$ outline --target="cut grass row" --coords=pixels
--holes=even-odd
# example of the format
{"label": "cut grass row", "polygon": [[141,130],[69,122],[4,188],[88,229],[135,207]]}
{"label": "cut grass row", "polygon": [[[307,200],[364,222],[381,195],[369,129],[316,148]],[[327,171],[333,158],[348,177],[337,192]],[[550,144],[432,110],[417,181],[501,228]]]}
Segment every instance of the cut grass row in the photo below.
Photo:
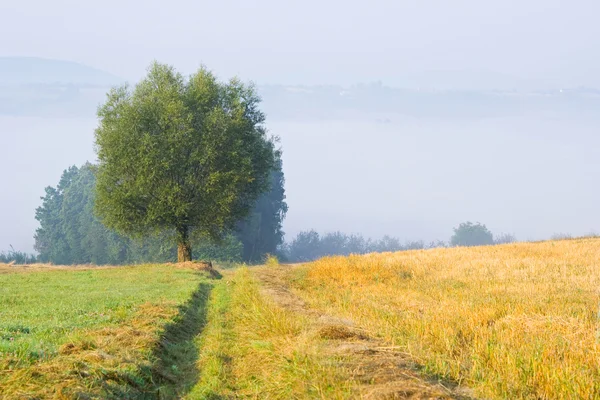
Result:
{"label": "cut grass row", "polygon": [[198,351],[193,341],[204,323],[205,306],[212,284],[208,278],[190,269],[181,269],[170,266],[150,265],[136,267],[78,270],[54,270],[7,274],[0,274],[0,398],[158,398],[172,398],[193,386],[197,377],[196,363]]}

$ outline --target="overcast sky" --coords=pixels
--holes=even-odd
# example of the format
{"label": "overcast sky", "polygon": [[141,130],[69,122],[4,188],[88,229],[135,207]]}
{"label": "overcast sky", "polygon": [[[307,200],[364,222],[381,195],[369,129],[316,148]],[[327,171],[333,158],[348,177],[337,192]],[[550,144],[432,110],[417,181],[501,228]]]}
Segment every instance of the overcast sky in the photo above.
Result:
{"label": "overcast sky", "polygon": [[0,55],[36,56],[72,60],[98,67],[129,79],[138,78],[152,59],[174,64],[184,71],[191,71],[203,62],[222,76],[239,75],[245,79],[271,83],[341,83],[380,80],[393,83],[402,72],[430,70],[492,71],[564,85],[600,85],[598,46],[600,39],[600,3],[596,0],[422,0],[383,0],[361,1],[351,0],[253,1],[243,0],[203,1],[177,0],[165,1],[1,0],[0,5]]}

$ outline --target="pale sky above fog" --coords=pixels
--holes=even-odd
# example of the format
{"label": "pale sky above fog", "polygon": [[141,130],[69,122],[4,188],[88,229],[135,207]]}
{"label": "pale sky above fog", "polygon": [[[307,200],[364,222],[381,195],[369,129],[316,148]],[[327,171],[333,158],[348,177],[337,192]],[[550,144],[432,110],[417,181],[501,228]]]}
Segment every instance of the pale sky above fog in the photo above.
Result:
{"label": "pale sky above fog", "polygon": [[[136,81],[153,59],[172,64],[185,73],[204,63],[224,79],[234,75],[260,83],[345,84],[378,81],[393,85],[427,70],[458,71],[470,76],[477,70],[515,76],[540,86],[556,87],[586,85],[600,88],[600,59],[598,55],[600,2],[595,0],[565,1],[546,0],[360,1],[154,1],[0,0],[0,56],[32,56],[77,61]],[[269,131],[282,137],[287,194],[290,211],[284,229],[292,235],[302,230],[361,232],[374,238],[387,233],[405,239],[447,240],[458,223],[468,220],[485,222],[494,233],[515,233],[519,239],[540,239],[558,232],[582,234],[600,230],[597,183],[600,172],[600,117],[567,113],[559,115],[529,115],[493,120],[427,120],[385,115],[392,123],[380,124],[373,118],[357,121],[333,120],[302,122],[268,120]],[[96,122],[92,113],[87,119],[0,117],[0,180],[4,191],[0,196],[0,252],[10,245],[30,252],[36,223],[32,216],[46,185],[56,185],[63,169],[94,159],[93,132]]]}
{"label": "pale sky above fog", "polygon": [[174,64],[184,71],[191,71],[203,62],[224,77],[234,75],[264,83],[350,83],[379,80],[394,84],[402,73],[428,70],[491,71],[544,81],[551,85],[570,86],[582,84],[600,86],[600,58],[598,54],[600,3],[596,0],[489,0],[431,0],[419,1],[383,0],[363,1],[349,0],[255,1],[241,0],[209,1],[174,0],[167,2],[157,0],[139,1],[108,0],[98,1],[62,0],[1,0],[0,5],[0,56],[33,56],[71,60],[95,66],[129,79],[138,79],[152,59]]}

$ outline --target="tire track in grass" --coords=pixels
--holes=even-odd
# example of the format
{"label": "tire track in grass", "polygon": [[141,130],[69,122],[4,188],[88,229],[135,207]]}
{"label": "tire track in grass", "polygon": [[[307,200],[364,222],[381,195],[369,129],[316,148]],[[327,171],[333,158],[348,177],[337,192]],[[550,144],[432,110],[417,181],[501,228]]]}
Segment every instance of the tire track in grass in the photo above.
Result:
{"label": "tire track in grass", "polygon": [[473,399],[470,392],[454,383],[422,375],[419,367],[410,356],[388,345],[355,325],[352,321],[335,317],[310,308],[303,300],[292,292],[289,287],[289,273],[293,267],[287,266],[263,267],[251,269],[255,276],[260,280],[262,293],[273,300],[276,304],[292,313],[307,316],[311,321],[312,327],[317,337],[324,341],[323,350],[328,354],[341,360],[339,368],[346,372],[348,380],[354,382],[356,389],[356,398],[373,400],[378,399],[457,399],[464,400]]}

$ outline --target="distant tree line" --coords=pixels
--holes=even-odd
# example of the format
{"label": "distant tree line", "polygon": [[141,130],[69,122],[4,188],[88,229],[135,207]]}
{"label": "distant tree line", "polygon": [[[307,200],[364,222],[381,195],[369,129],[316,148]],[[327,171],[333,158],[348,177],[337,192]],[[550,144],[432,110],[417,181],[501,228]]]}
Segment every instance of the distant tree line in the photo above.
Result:
{"label": "distant tree line", "polygon": [[[96,166],[88,163],[79,168],[74,166],[65,171],[56,187],[47,187],[42,204],[36,211],[36,218],[41,224],[35,235],[35,249],[39,254],[38,261],[59,264],[79,264],[116,265],[146,262],[171,262],[177,260],[177,246],[174,231],[156,231],[149,235],[131,238],[119,234],[109,229],[101,223],[94,213],[96,180]],[[267,253],[275,253],[283,241],[282,223],[287,211],[284,188],[284,178],[280,153],[276,152],[276,167],[271,174],[271,188],[258,199],[250,216],[239,222],[235,228],[216,240],[212,237],[193,235],[190,239],[195,250],[194,259],[230,262],[260,262]]]}
{"label": "distant tree line", "polygon": [[366,239],[361,234],[346,234],[339,232],[329,233],[322,235],[313,230],[300,232],[292,241],[283,244],[280,248],[280,254],[282,258],[290,262],[303,262],[315,260],[322,257],[336,255],[363,254],[378,252],[390,252],[445,247],[490,245],[516,242],[515,236],[508,234],[501,234],[495,237],[484,225],[479,223],[465,222],[454,229],[454,233],[449,242],[440,241],[426,242],[421,240],[402,243],[397,237],[385,236],[378,240]]}
{"label": "distant tree line", "polygon": [[322,235],[313,230],[301,232],[292,240],[281,246],[280,251],[282,257],[291,262],[304,262],[314,260],[322,257],[336,255],[363,254],[375,252],[392,252],[405,250],[420,249],[431,247],[443,247],[447,245],[443,242],[436,242],[426,243],[423,241],[418,241],[401,243],[399,239],[387,235],[378,240],[366,239],[361,234],[346,234],[339,232],[329,233]]}
{"label": "distant tree line", "polygon": [[[509,234],[494,235],[481,223],[464,222],[454,229],[454,233],[448,242],[439,241],[426,242],[422,240],[402,242],[397,238],[387,235],[375,240],[366,238],[360,234],[347,234],[340,232],[320,234],[314,230],[300,232],[290,242],[284,242],[281,223],[287,209],[283,187],[283,174],[278,170],[273,176],[273,185],[270,193],[260,199],[252,216],[238,225],[238,231],[231,233],[218,243],[201,238],[193,238],[198,250],[198,258],[234,262],[262,263],[267,255],[275,255],[285,262],[307,262],[328,256],[400,251],[465,246],[497,245],[517,242],[516,236]],[[66,171],[57,188],[48,188],[44,205],[37,210],[40,218],[57,224],[54,229],[39,229],[36,235],[36,249],[40,252],[39,256],[18,251],[0,252],[0,263],[26,264],[37,262],[50,262],[58,264],[88,263],[99,264],[119,264],[145,262],[167,262],[176,260],[176,249],[170,237],[173,233],[161,233],[137,241],[119,236],[102,226],[89,211],[92,206],[89,202],[91,191],[80,191],[81,198],[86,198],[86,206],[81,215],[84,222],[79,225],[78,234],[73,234],[74,225],[59,215],[54,217],[39,214],[59,207],[46,204],[50,199],[60,199],[64,202],[64,194],[57,196],[56,191],[64,192],[65,183],[73,172],[82,181],[93,181],[93,165],[87,164],[80,168],[73,167]],[[559,233],[551,236],[550,240],[565,240],[579,238],[569,234]],[[89,244],[94,240],[98,242],[83,251],[78,242]],[[42,249],[44,237],[55,244]],[[591,233],[580,237],[600,237],[597,233]],[[48,237],[51,232],[58,235],[55,239]]]}
{"label": "distant tree line", "polygon": [[29,264],[37,262],[37,256],[33,254],[29,254],[21,251],[17,251],[10,245],[11,249],[7,252],[0,252],[0,263],[4,263],[9,264],[7,263],[22,264]]}
{"label": "distant tree line", "polygon": [[[272,254],[287,262],[306,262],[328,256],[388,252],[449,247],[505,244],[515,242],[516,238],[509,234],[493,235],[484,224],[467,222],[459,225],[448,242],[439,241],[426,242],[422,240],[402,242],[397,238],[387,235],[375,240],[356,234],[347,234],[340,232],[320,234],[314,230],[300,232],[290,242],[284,242],[281,224],[287,210],[283,185],[283,174],[279,168],[273,175],[272,189],[259,200],[251,217],[239,223],[237,230],[227,235],[218,243],[209,238],[193,237],[193,243],[197,250],[197,258],[236,263],[261,263],[267,254]],[[57,188],[47,187],[43,205],[36,212],[41,225],[35,235],[37,256],[15,251],[0,254],[0,262],[23,264],[39,261],[60,264],[124,264],[146,262],[167,262],[177,260],[177,250],[172,240],[174,232],[159,232],[152,236],[136,240],[121,236],[104,227],[93,214],[94,165],[86,164],[80,168],[72,167],[65,171]],[[556,236],[553,240],[563,239],[571,236]]]}

